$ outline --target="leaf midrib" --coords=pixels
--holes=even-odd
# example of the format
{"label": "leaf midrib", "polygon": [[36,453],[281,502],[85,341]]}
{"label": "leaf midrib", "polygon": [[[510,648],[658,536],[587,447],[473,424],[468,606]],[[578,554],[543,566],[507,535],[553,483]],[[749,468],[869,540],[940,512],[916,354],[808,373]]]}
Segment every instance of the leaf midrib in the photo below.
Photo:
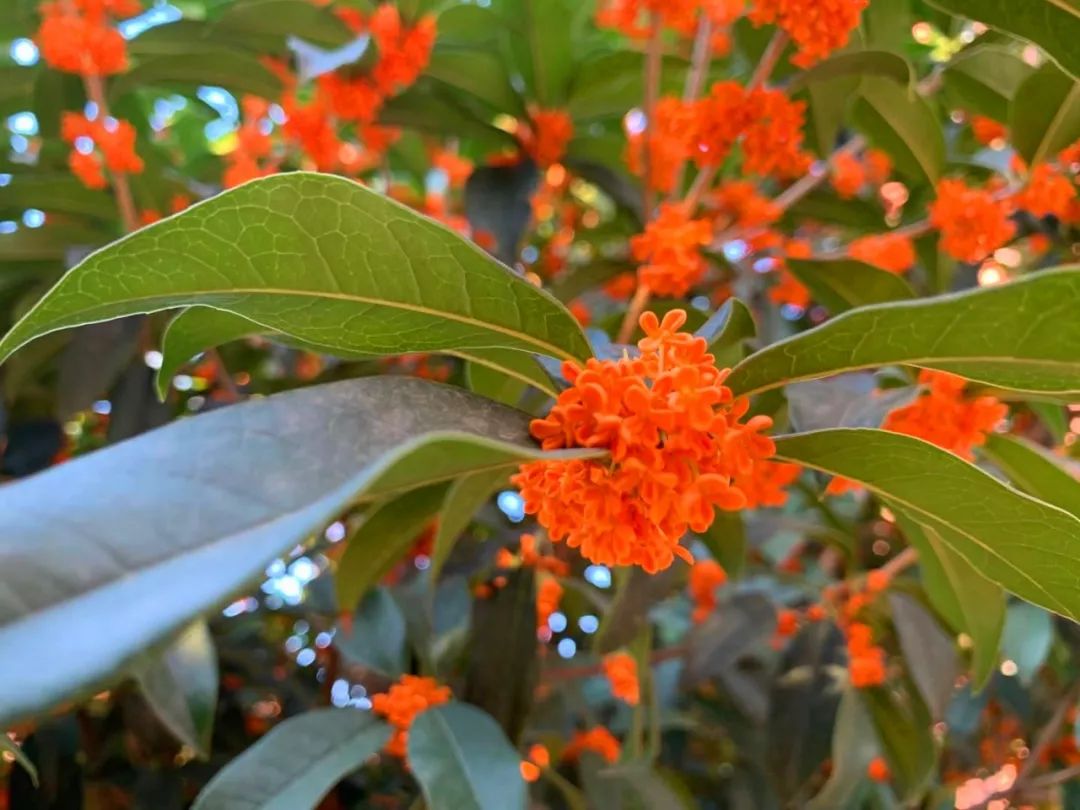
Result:
{"label": "leaf midrib", "polygon": [[[462,772],[471,776],[467,761],[457,739],[449,725],[441,713],[436,712],[433,716],[435,720],[439,725],[444,737],[448,739],[452,753]],[[467,788],[475,810],[484,810],[474,785],[474,779],[467,778],[463,781]]]}

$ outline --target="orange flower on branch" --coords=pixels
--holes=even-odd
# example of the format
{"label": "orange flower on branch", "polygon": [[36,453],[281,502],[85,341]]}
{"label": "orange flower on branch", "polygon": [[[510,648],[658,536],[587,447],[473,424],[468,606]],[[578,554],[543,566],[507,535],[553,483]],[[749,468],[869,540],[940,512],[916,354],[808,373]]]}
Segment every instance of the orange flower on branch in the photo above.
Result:
{"label": "orange flower on branch", "polygon": [[577,732],[563,751],[562,758],[567,761],[576,761],[584,751],[594,752],[610,764],[616,763],[621,755],[621,744],[606,728],[598,726],[586,731]]}
{"label": "orange flower on branch", "polygon": [[73,173],[87,186],[93,188],[102,188],[106,185],[103,166],[114,174],[137,174],[143,171],[144,163],[135,150],[136,131],[130,123],[115,119],[91,119],[81,114],[65,112],[61,120],[61,137],[74,147],[68,162]]}
{"label": "orange flower on branch", "polygon": [[548,622],[552,614],[557,611],[564,591],[558,580],[551,576],[545,576],[538,582],[536,601],[537,624],[538,630],[544,630],[548,628]]}
{"label": "orange flower on branch", "polygon": [[756,88],[750,92],[746,102],[750,122],[745,129],[742,142],[745,170],[751,173],[783,179],[790,179],[802,175],[809,169],[812,159],[802,148],[806,104],[801,101],[791,101],[783,91]]}
{"label": "orange flower on branch", "polygon": [[698,166],[718,166],[726,160],[734,144],[752,123],[757,113],[748,106],[746,89],[734,80],[713,83],[708,94],[693,105],[693,128],[689,133],[692,137],[692,157]]}
{"label": "orange flower on branch", "polygon": [[695,562],[691,569],[688,587],[690,597],[694,605],[692,620],[696,623],[702,622],[714,611],[717,605],[716,590],[724,584],[728,578],[726,572],[720,564],[714,560],[709,559]]}
{"label": "orange flower on branch", "polygon": [[383,718],[395,729],[385,748],[387,753],[399,757],[405,757],[407,752],[408,731],[416,716],[428,709],[449,702],[453,696],[449,687],[440,685],[434,678],[409,675],[404,676],[386,692],[372,697],[372,711]]}
{"label": "orange flower on branch", "polygon": [[[664,97],[657,102],[653,115],[653,123],[649,130],[647,139],[649,176],[647,180],[652,189],[665,192],[671,191],[677,182],[680,167],[690,158],[697,125],[697,108],[674,97]],[[628,132],[627,164],[633,173],[640,175],[644,173],[644,136],[639,132]]]}
{"label": "orange flower on branch", "polygon": [[736,226],[744,230],[755,228],[762,228],[772,224],[780,218],[781,212],[778,206],[770,199],[761,194],[752,182],[741,180],[730,180],[721,184],[712,194],[712,201],[717,209],[718,227]]}
{"label": "orange flower on branch", "polygon": [[378,60],[372,71],[372,77],[376,85],[385,93],[391,93],[413,84],[427,66],[436,37],[435,17],[429,14],[421,17],[412,28],[404,26],[397,7],[390,3],[383,3],[375,11],[368,22],[368,28],[377,47]]}
{"label": "orange flower on branch", "polygon": [[708,245],[712,238],[712,224],[706,219],[691,219],[682,204],[663,204],[655,218],[647,224],[645,232],[631,239],[631,247],[635,260],[645,263],[639,269],[639,283],[647,287],[656,294],[681,297],[704,276],[707,266],[699,251],[701,247]]}
{"label": "orange flower on branch", "polygon": [[937,186],[937,198],[930,206],[930,222],[941,231],[941,246],[943,250],[958,260],[970,263],[980,262],[998,248],[1004,246],[1015,234],[1017,226],[1010,220],[1011,204],[1006,200],[998,200],[990,190],[969,187],[960,179],[942,179]]}
{"label": "orange flower on branch", "polygon": [[622,652],[606,655],[602,662],[604,673],[610,684],[613,696],[632,706],[636,706],[640,701],[640,687],[638,675],[637,663],[632,655]]}
{"label": "orange flower on branch", "polygon": [[869,5],[869,0],[752,0],[749,18],[757,26],[773,22],[787,33],[798,48],[798,52],[791,60],[796,66],[807,67],[846,45],[853,30],[858,27],[862,11]]}
{"label": "orange flower on branch", "polygon": [[846,629],[849,658],[849,676],[851,684],[856,688],[864,688],[881,685],[886,680],[885,651],[873,643],[872,630],[868,625],[856,622],[849,625]]}
{"label": "orange flower on branch", "polygon": [[734,483],[746,496],[746,508],[754,509],[766,506],[778,507],[787,502],[786,488],[796,480],[801,472],[801,467],[797,464],[769,461],[763,461],[752,466],[750,473],[737,475]]}
{"label": "orange flower on branch", "polygon": [[757,415],[742,423],[749,403],[735,399],[723,383],[728,371],[717,371],[705,340],[679,331],[686,321],[685,311],[674,310],[661,319],[646,312],[639,323],[647,336],[637,343],[642,355],[614,360],[590,359],[584,367],[569,361],[562,368],[570,387],[562,392],[547,418],[532,421],[531,432],[546,450],[575,447],[607,450],[610,458],[528,462],[512,480],[521,490],[527,513],[534,514],[554,542],[564,541],[592,562],[608,565],[638,565],[652,574],[671,565],[676,554],[692,563],[691,555],[678,543],[687,530],[704,531],[712,524],[715,508],[735,510],[745,507],[746,497],[733,480],[774,454],[773,441],[762,432],[772,426],[771,418]]}
{"label": "orange flower on branch", "polygon": [[850,199],[857,195],[867,182],[867,172],[862,162],[856,156],[844,151],[833,159],[831,165],[831,184],[839,196],[844,199]]}
{"label": "orange flower on branch", "polygon": [[[784,262],[780,259],[778,282],[768,289],[769,298],[776,304],[785,304],[804,310],[809,306],[811,299],[809,289],[789,271]],[[810,258],[813,252],[810,243],[804,240],[795,239],[788,242],[785,246],[785,257],[792,258]]]}
{"label": "orange flower on branch", "polygon": [[916,262],[916,254],[914,244],[910,238],[902,234],[887,234],[870,235],[853,240],[848,247],[848,253],[852,258],[893,273],[902,273],[911,268]]}
{"label": "orange flower on branch", "polygon": [[561,161],[565,155],[567,147],[573,137],[574,129],[572,120],[566,110],[554,109],[543,109],[534,107],[529,110],[530,125],[518,126],[517,136],[523,150],[540,168],[546,168]]}
{"label": "orange flower on branch", "polygon": [[124,0],[120,2],[98,2],[54,0],[41,5],[42,22],[35,37],[45,63],[54,69],[86,76],[108,76],[127,70],[127,54],[125,41],[119,32],[110,25],[107,13],[125,17],[141,11],[141,3]]}
{"label": "orange flower on branch", "polygon": [[1038,218],[1053,216],[1063,220],[1068,220],[1075,209],[1074,204],[1077,198],[1076,188],[1073,182],[1054,166],[1046,163],[1041,163],[1032,168],[1026,188],[1016,195],[1016,204]]}
{"label": "orange flower on branch", "polygon": [[1004,125],[988,117],[976,115],[971,118],[971,126],[974,137],[980,143],[986,146],[994,146],[998,148],[1003,147],[1008,133]]}
{"label": "orange flower on branch", "polygon": [[880,783],[887,783],[891,778],[891,772],[885,760],[881,757],[876,757],[868,764],[867,771],[867,776],[873,781]]}
{"label": "orange flower on branch", "polygon": [[523,779],[528,782],[536,782],[540,777],[542,770],[550,766],[550,754],[545,746],[537,744],[530,747],[527,758],[520,763],[520,771]]}

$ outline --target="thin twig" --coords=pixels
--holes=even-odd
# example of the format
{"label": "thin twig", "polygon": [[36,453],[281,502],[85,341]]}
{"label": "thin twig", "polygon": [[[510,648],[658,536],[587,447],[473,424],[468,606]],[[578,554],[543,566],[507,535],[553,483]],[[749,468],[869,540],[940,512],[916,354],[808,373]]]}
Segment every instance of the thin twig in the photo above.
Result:
{"label": "thin twig", "polygon": [[630,302],[616,338],[617,343],[629,343],[642,313],[651,299],[651,290],[646,286],[639,283],[634,295]]}
{"label": "thin twig", "polygon": [[891,579],[903,571],[915,564],[918,560],[918,552],[912,547],[908,547],[888,561],[877,570],[886,575]]}
{"label": "thin twig", "polygon": [[[698,99],[703,90],[711,61],[712,51],[711,44],[712,26],[710,17],[704,13],[700,13],[697,31],[693,48],[691,66],[684,85],[683,102],[689,104]],[[669,193],[668,200],[673,203],[680,195],[683,185],[687,162],[683,161],[675,175],[677,179]]]}
{"label": "thin twig", "polygon": [[789,41],[788,33],[778,29],[769,42],[747,84],[747,89],[751,90],[766,84]]}
{"label": "thin twig", "polygon": [[687,212],[692,214],[701,200],[705,193],[712,184],[719,170],[719,166],[715,165],[705,165],[700,169],[691,187],[688,191],[684,204]]}
{"label": "thin twig", "polygon": [[653,121],[659,93],[662,65],[662,27],[659,14],[654,11],[650,18],[650,34],[647,45],[644,81],[644,127],[641,140],[643,151],[643,191],[644,217],[647,222],[651,217],[655,202],[655,196],[650,182],[651,170],[650,140],[653,127]]}

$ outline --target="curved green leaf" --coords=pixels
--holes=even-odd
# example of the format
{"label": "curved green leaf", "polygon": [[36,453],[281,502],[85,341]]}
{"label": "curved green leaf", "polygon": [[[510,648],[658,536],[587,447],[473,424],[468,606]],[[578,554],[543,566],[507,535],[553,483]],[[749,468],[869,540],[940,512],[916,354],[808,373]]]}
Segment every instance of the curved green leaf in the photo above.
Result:
{"label": "curved green leaf", "polygon": [[1009,606],[1002,638],[1002,653],[1005,658],[1013,661],[1016,665],[1016,675],[1023,687],[1030,687],[1039,670],[1046,661],[1054,641],[1053,617],[1043,609],[1019,601]]}
{"label": "curved green leaf", "polygon": [[339,609],[352,611],[369,590],[388,572],[414,543],[419,535],[438,513],[447,489],[447,484],[439,484],[407,492],[375,507],[364,518],[362,523],[349,539],[345,552],[338,564],[335,576],[335,586]]}
{"label": "curved green leaf", "polygon": [[1010,141],[1019,155],[1032,165],[1053,159],[1057,153],[1080,138],[1080,82],[1051,63],[1047,63],[1023,82],[1017,91],[1011,107],[1009,119]]}
{"label": "curved green leaf", "polygon": [[1023,491],[1048,503],[1055,505],[1080,518],[1080,481],[1063,466],[1063,460],[1054,456],[1044,448],[1021,437],[991,434],[981,452],[1006,474],[1011,482]]}
{"label": "curved green leaf", "polygon": [[224,12],[213,25],[214,33],[237,32],[246,35],[267,35],[283,38],[294,36],[314,44],[337,48],[346,44],[355,37],[348,27],[328,8],[319,6],[303,0],[240,0],[224,6]]}
{"label": "curved green leaf", "polygon": [[776,440],[778,457],[860,482],[881,498],[895,504],[929,530],[937,532],[941,540],[987,578],[1020,597],[1074,620],[1080,617],[1080,520],[1064,511],[1019,493],[958,457],[918,438],[874,429],[832,429],[781,437]]}
{"label": "curved green leaf", "polygon": [[995,28],[1033,42],[1041,47],[1069,73],[1080,79],[1080,56],[1076,44],[1080,39],[1080,8],[1074,0],[981,0],[928,0],[930,4],[955,15],[967,17]]}
{"label": "curved green leaf", "polygon": [[282,91],[281,80],[254,55],[236,51],[230,53],[210,44],[187,50],[183,53],[158,55],[144,59],[128,71],[117,76],[109,85],[110,97],[115,101],[130,92],[144,87],[180,84],[193,87],[203,85],[221,86],[236,93],[249,93],[265,98],[278,98]]}
{"label": "curved green leaf", "polygon": [[931,733],[931,718],[920,697],[911,690],[902,691],[880,687],[860,690],[881,744],[882,751],[888,763],[892,780],[897,784],[901,798],[906,803],[915,803],[925,790],[937,763],[938,748]]}
{"label": "curved green leaf", "polygon": [[913,84],[914,74],[911,66],[903,57],[889,51],[867,50],[835,54],[804,71],[796,74],[786,89],[793,94],[813,83],[848,76],[875,76],[888,79],[904,87],[909,87]]}
{"label": "curved green leaf", "polygon": [[579,325],[563,306],[448,229],[352,181],[328,175],[294,173],[257,180],[213,198],[111,244],[76,266],[0,341],[0,360],[34,337],[79,324],[197,304],[227,310],[277,332],[347,354],[384,354],[478,348],[510,348],[562,357],[587,358],[590,349]]}
{"label": "curved green leaf", "polygon": [[905,669],[922,697],[932,719],[937,722],[943,719],[952,696],[960,669],[955,640],[931,614],[915,596],[893,588],[887,595],[892,621],[904,660]]}
{"label": "curved green leaf", "polygon": [[102,231],[80,225],[58,223],[46,225],[40,228],[32,229],[21,228],[13,232],[0,235],[0,262],[8,262],[55,259],[66,260],[70,253],[81,248],[96,247],[108,241],[109,235]]}
{"label": "curved green leaf", "polygon": [[448,489],[440,511],[440,515],[431,557],[430,574],[432,578],[437,578],[460,536],[468,526],[479,509],[499,486],[507,482],[507,472],[503,470],[473,473],[456,480]]}
{"label": "curved green leaf", "polygon": [[506,66],[497,52],[473,48],[467,49],[452,49],[437,47],[425,71],[426,75],[452,87],[470,94],[481,100],[498,112],[519,115],[524,113],[524,106],[521,98],[514,90],[507,76]]}
{"label": "curved green leaf", "polygon": [[408,734],[408,760],[430,810],[524,810],[527,790],[519,772],[520,757],[494,720],[483,711],[465,704],[451,703],[425,711],[415,719]]}
{"label": "curved green leaf", "polygon": [[999,45],[982,45],[964,50],[947,63],[943,76],[945,93],[954,104],[967,110],[987,116],[999,122],[1007,122],[1009,114],[1009,109],[1022,83],[1035,72],[1034,68],[1026,63],[1010,48]]}
{"label": "curved green leaf", "polygon": [[347,625],[338,627],[334,636],[334,646],[347,660],[373,669],[391,678],[398,678],[405,670],[406,660],[407,623],[399,605],[391,593],[384,588],[375,588],[366,594]]}
{"label": "curved green leaf", "polygon": [[752,394],[791,382],[895,363],[944,370],[1000,388],[1073,397],[1080,395],[1080,320],[1072,316],[1080,304],[1080,268],[1073,267],[1037,273],[1012,283],[928,299],[875,305],[849,311],[815,328],[769,346],[740,362],[726,382],[736,394]]}
{"label": "curved green leaf", "polygon": [[756,326],[753,315],[745,304],[737,298],[729,298],[721,306],[706,322],[695,330],[695,335],[705,338],[719,368],[731,367],[744,357],[744,343],[756,337]]}
{"label": "curved green leaf", "polygon": [[317,709],[284,721],[228,765],[209,782],[192,806],[194,810],[296,810],[317,806],[324,795],[347,774],[358,768],[385,745],[390,736],[390,729],[367,712],[349,709]]}
{"label": "curved green leaf", "polygon": [[898,172],[915,182],[932,184],[937,181],[945,161],[945,144],[942,129],[934,112],[927,102],[912,89],[880,77],[868,76],[862,80],[853,111],[855,124],[872,142],[891,156]]}
{"label": "curved green leaf", "polygon": [[853,689],[846,689],[841,697],[832,736],[832,770],[826,783],[807,805],[807,810],[832,810],[849,807],[865,780],[868,766],[878,754],[880,748],[868,710],[858,692]]}
{"label": "curved green leaf", "polygon": [[111,198],[104,192],[87,188],[72,176],[47,174],[33,175],[15,175],[7,185],[0,187],[0,209],[20,214],[28,208],[34,208],[54,213],[77,214],[102,219],[111,219],[116,215]]}
{"label": "curved green leaf", "polygon": [[[513,469],[524,460],[541,457],[528,436],[527,416],[457,389],[410,378],[393,376],[366,378],[304,389],[218,410],[181,421],[4,487],[4,506],[0,518],[0,644],[27,654],[0,658],[0,726],[34,714],[103,684],[147,649],[181,629],[194,615],[215,608],[263,572],[267,563],[339,515],[353,503],[443,482],[480,470]],[[100,627],[109,626],[109,644],[98,644]]]}
{"label": "curved green leaf", "polygon": [[169,645],[136,669],[136,680],[149,705],[162,722],[178,739],[205,759],[209,758],[212,733],[217,705],[219,676],[216,651],[206,621],[198,620],[191,624],[175,637]]}
{"label": "curved green leaf", "polygon": [[862,262],[848,259],[834,260],[812,260],[788,259],[787,264],[791,273],[809,289],[813,297],[835,315],[853,308],[868,305],[915,298],[915,292],[903,277]]}
{"label": "curved green leaf", "polygon": [[227,311],[204,307],[190,307],[173,318],[166,327],[162,336],[161,345],[162,362],[155,375],[155,384],[159,398],[164,400],[173,377],[194,357],[207,349],[257,334],[265,334],[267,330],[247,318]]}

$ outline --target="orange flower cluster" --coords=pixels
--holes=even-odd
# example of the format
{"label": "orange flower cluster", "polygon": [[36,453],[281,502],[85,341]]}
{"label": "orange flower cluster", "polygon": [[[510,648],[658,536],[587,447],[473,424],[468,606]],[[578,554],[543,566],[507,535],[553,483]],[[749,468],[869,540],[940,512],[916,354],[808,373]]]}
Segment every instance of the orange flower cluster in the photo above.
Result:
{"label": "orange flower cluster", "polygon": [[942,179],[937,186],[937,198],[930,206],[930,223],[941,230],[941,248],[956,259],[970,263],[980,262],[998,248],[1004,245],[1015,235],[1016,225],[1010,220],[1011,206],[1010,201],[996,199],[994,193],[987,189],[969,187],[960,179]]}
{"label": "orange flower cluster", "polygon": [[1003,146],[1008,133],[1004,125],[988,117],[976,115],[971,118],[971,126],[974,137],[980,144],[997,148]]}
{"label": "orange flower cluster", "polygon": [[881,685],[886,679],[885,654],[883,649],[873,643],[872,628],[864,623],[855,622],[846,627],[847,643],[849,658],[849,676],[851,685],[856,688],[864,688]]}
{"label": "orange flower cluster", "polygon": [[985,443],[987,433],[995,428],[1008,412],[1007,406],[991,396],[967,397],[964,392],[966,381],[962,378],[945,372],[921,370],[918,382],[927,388],[914,402],[889,413],[882,425],[883,429],[921,438],[969,460],[973,458],[973,448]]}
{"label": "orange flower cluster", "polygon": [[[781,261],[779,265],[779,279],[768,291],[769,299],[777,304],[785,304],[804,310],[809,306],[811,299],[809,290],[788,270],[785,263]],[[810,258],[813,252],[811,244],[804,240],[790,240],[784,247],[785,257],[801,259]]]}
{"label": "orange flower cluster", "polygon": [[760,193],[752,182],[741,180],[730,180],[722,183],[711,195],[711,201],[716,209],[716,228],[723,228],[735,226],[744,231],[755,228],[763,228],[776,222],[781,216],[780,208],[771,200]]}
{"label": "orange flower cluster", "polygon": [[436,39],[436,25],[434,15],[428,14],[421,17],[413,27],[407,27],[403,24],[397,6],[392,3],[383,3],[373,13],[368,22],[368,27],[377,48],[378,60],[372,71],[372,78],[379,89],[387,94],[400,90],[414,83],[427,65]]}
{"label": "orange flower cluster", "polygon": [[872,781],[880,783],[887,783],[891,778],[891,772],[884,758],[879,756],[874,758],[867,766],[867,775]]}
{"label": "orange flower cluster", "polygon": [[573,121],[566,111],[559,109],[543,109],[534,107],[529,110],[530,125],[519,125],[516,134],[522,149],[539,167],[546,168],[561,161],[574,134]]}
{"label": "orange flower cluster", "polygon": [[530,747],[527,758],[520,763],[520,771],[523,779],[527,782],[536,782],[539,778],[542,770],[550,766],[550,754],[546,747],[540,744],[536,744]]}
{"label": "orange flower cluster", "polygon": [[140,13],[142,6],[138,0],[52,0],[39,6],[43,21],[35,37],[45,63],[56,70],[88,76],[106,76],[122,72],[127,69],[127,53],[124,38],[110,24],[109,16],[126,17]]}
{"label": "orange flower cluster", "polygon": [[691,569],[688,587],[690,597],[694,605],[692,619],[694,623],[701,623],[714,611],[717,605],[716,590],[724,584],[728,578],[726,572],[720,564],[714,560],[709,559],[695,562]]}
{"label": "orange flower cluster", "polygon": [[[69,155],[68,164],[72,172],[86,187],[98,189],[105,188],[108,184],[103,170],[106,166],[113,174],[137,174],[143,172],[144,164],[135,151],[136,130],[129,122],[112,119],[90,119],[81,114],[65,112],[61,120],[61,133],[63,140],[75,147]],[[93,147],[87,151],[84,147],[84,140]]]}
{"label": "orange flower cluster", "polygon": [[563,751],[562,758],[567,761],[575,761],[584,751],[591,751],[597,754],[610,764],[616,763],[621,755],[621,744],[606,728],[598,726],[588,730],[576,732],[570,742]]}
{"label": "orange flower cluster", "polygon": [[640,701],[640,687],[636,662],[632,655],[621,652],[606,655],[602,662],[604,673],[608,679],[614,696],[632,706],[636,706]]}
{"label": "orange flower cluster", "polygon": [[1016,197],[1017,205],[1039,218],[1050,216],[1067,221],[1077,219],[1078,212],[1076,206],[1077,194],[1075,184],[1057,168],[1047,163],[1040,163],[1033,168],[1028,179],[1028,184]]}
{"label": "orange flower cluster", "polygon": [[501,548],[496,555],[496,565],[501,568],[529,567],[552,574],[557,577],[566,577],[569,573],[569,567],[567,563],[554,557],[543,554],[536,537],[531,534],[522,534],[520,538],[520,545],[518,555],[513,554],[508,548]]}
{"label": "orange flower cluster", "polygon": [[540,580],[537,590],[536,605],[537,623],[538,631],[545,631],[548,627],[548,622],[552,614],[558,610],[564,589],[554,577],[546,576]]}
{"label": "orange flower cluster", "polygon": [[449,702],[453,696],[449,687],[440,685],[434,678],[409,675],[404,676],[386,692],[372,697],[372,711],[385,719],[395,729],[385,748],[386,753],[403,758],[407,755],[408,731],[416,716],[428,709]]}
{"label": "orange flower cluster", "polygon": [[916,254],[914,245],[911,239],[903,234],[887,233],[876,235],[869,235],[855,239],[848,245],[848,253],[852,258],[893,273],[902,273],[911,268],[916,262]]}
{"label": "orange flower cluster", "polygon": [[887,180],[892,170],[892,163],[888,155],[880,150],[870,149],[861,156],[856,156],[846,152],[839,153],[832,161],[830,166],[832,187],[843,200],[853,198],[868,186],[879,186]]}
{"label": "orange flower cluster", "polygon": [[781,506],[788,500],[785,488],[791,485],[799,476],[802,468],[798,464],[770,461],[766,460],[754,465],[748,473],[736,475],[734,480],[736,485],[746,497],[746,508],[754,509],[766,506]]}
{"label": "orange flower cluster", "polygon": [[[659,100],[654,109],[652,125],[648,134],[648,184],[654,189],[666,192],[671,191],[678,181],[679,170],[690,156],[691,152],[693,129],[696,125],[695,107],[675,97],[664,97]],[[644,136],[639,132],[627,131],[628,146],[626,158],[628,166],[633,173],[640,175],[644,173]]]}
{"label": "orange flower cluster", "polygon": [[277,169],[277,164],[273,161],[260,166],[260,162],[271,156],[272,144],[271,137],[263,129],[263,123],[266,119],[269,108],[268,102],[255,96],[246,95],[241,98],[243,121],[237,132],[237,147],[224,158],[226,166],[223,177],[223,183],[226,188],[231,188],[253,179],[273,174]]}
{"label": "orange flower cluster", "polygon": [[852,31],[858,27],[862,11],[869,5],[869,0],[753,0],[749,17],[755,25],[774,23],[788,34],[798,48],[798,52],[791,60],[796,66],[807,67],[846,45]]}
{"label": "orange flower cluster", "polygon": [[661,25],[673,29],[683,36],[692,36],[697,28],[699,12],[707,15],[714,27],[721,28],[734,22],[745,10],[746,0],[602,0],[598,5],[595,19],[598,27],[613,28],[630,38],[639,39],[647,37],[651,31],[648,22],[651,14],[655,13]]}
{"label": "orange flower cluster", "polygon": [[704,531],[712,524],[715,508],[738,510],[748,501],[734,480],[774,453],[774,443],[762,432],[772,426],[772,419],[759,415],[741,423],[750,405],[746,399],[735,399],[723,383],[728,371],[718,371],[704,339],[679,331],[686,321],[686,312],[674,309],[661,320],[653,313],[644,313],[639,321],[646,335],[638,344],[641,356],[610,360],[590,359],[584,367],[569,361],[562,366],[570,387],[563,391],[548,416],[531,422],[531,433],[548,450],[573,447],[608,450],[609,458],[529,462],[512,479],[521,491],[527,513],[535,515],[554,541],[565,541],[595,563],[610,565],[637,565],[651,573],[670,567],[676,554],[692,563],[690,553],[678,543],[687,530]]}
{"label": "orange flower cluster", "polygon": [[631,248],[635,259],[643,263],[638,272],[639,283],[659,295],[681,298],[704,276],[707,266],[698,249],[711,243],[713,226],[708,219],[691,219],[685,207],[680,204],[668,203],[661,206],[655,218],[647,224],[645,232],[631,239]]}

